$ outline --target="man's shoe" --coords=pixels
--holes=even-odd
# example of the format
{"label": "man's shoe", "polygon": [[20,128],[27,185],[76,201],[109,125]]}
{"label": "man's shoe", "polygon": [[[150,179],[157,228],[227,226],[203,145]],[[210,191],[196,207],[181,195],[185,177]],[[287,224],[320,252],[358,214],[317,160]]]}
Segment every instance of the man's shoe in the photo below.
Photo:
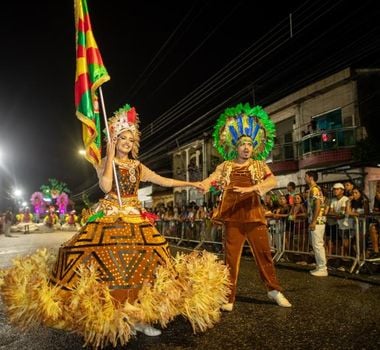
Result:
{"label": "man's shoe", "polygon": [[281,292],[276,290],[272,290],[267,293],[269,299],[275,301],[279,306],[284,307],[290,307],[292,306],[288,300],[286,298]]}
{"label": "man's shoe", "polygon": [[136,331],[143,333],[148,336],[156,336],[161,335],[161,331],[149,325],[139,323],[141,324],[136,324],[134,327]]}
{"label": "man's shoe", "polygon": [[317,269],[309,271],[310,274],[317,277],[327,277],[328,275],[328,274],[327,270],[324,270]]}
{"label": "man's shoe", "polygon": [[232,303],[226,303],[228,304],[224,304],[221,306],[221,310],[231,312],[233,310],[234,304]]}

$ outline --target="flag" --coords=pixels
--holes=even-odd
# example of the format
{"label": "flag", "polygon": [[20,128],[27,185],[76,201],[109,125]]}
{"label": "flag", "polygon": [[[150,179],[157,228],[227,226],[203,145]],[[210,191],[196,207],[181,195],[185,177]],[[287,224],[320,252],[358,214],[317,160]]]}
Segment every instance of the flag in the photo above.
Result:
{"label": "flag", "polygon": [[103,62],[93,34],[86,0],[74,0],[76,35],[76,66],[75,89],[75,98],[76,116],[82,123],[82,132],[84,145],[86,152],[86,159],[91,162],[94,166],[99,165],[101,160],[101,135],[99,111],[98,89],[102,84],[110,79]]}

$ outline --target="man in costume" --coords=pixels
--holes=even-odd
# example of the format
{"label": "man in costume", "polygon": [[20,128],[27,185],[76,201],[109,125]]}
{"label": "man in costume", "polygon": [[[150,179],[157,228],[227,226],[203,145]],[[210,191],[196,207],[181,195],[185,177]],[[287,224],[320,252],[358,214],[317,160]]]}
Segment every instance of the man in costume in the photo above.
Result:
{"label": "man in costume", "polygon": [[213,135],[216,148],[225,160],[209,177],[202,182],[205,190],[209,189],[212,183],[217,182],[222,188],[221,200],[213,219],[225,223],[225,261],[230,270],[231,291],[229,302],[221,307],[226,311],[232,311],[235,301],[240,258],[244,242],[248,240],[262,279],[268,291],[268,297],[282,307],[291,307],[290,303],[281,292],[281,288],[276,276],[270,248],[265,211],[261,203],[260,197],[276,186],[276,179],[267,165],[264,161],[273,147],[275,132],[275,126],[263,109],[258,106],[251,108],[248,104],[244,105],[240,104],[236,107],[226,109],[217,121]]}
{"label": "man in costume", "polygon": [[129,337],[139,331],[150,336],[157,336],[162,332],[150,325],[159,322],[163,328],[177,315],[184,315],[191,323],[194,331],[204,331],[214,325],[220,318],[220,307],[227,302],[228,288],[228,271],[224,264],[213,254],[205,252],[195,252],[185,256],[171,257],[166,239],[157,230],[152,221],[151,214],[144,211],[137,196],[140,181],[148,181],[168,187],[179,186],[191,186],[202,187],[198,184],[161,177],[142,164],[137,159],[140,135],[138,128],[138,116],[134,108],[127,105],[117,111],[109,121],[110,136],[107,147],[107,154],[97,169],[100,187],[107,194],[100,201],[93,215],[89,217],[84,227],[59,249],[58,260],[42,252],[33,255],[26,263],[22,260],[0,277],[1,295],[8,310],[8,315],[13,322],[25,328],[36,322],[73,331],[83,335],[87,344],[98,347],[128,343]]}

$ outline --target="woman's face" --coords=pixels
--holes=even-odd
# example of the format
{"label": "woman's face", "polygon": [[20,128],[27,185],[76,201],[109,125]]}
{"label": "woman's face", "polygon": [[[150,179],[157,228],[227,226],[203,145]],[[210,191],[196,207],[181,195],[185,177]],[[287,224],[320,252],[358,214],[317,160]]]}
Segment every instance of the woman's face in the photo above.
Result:
{"label": "woman's face", "polygon": [[353,198],[356,200],[358,200],[361,196],[361,194],[359,190],[355,189],[352,191]]}
{"label": "woman's face", "polygon": [[121,132],[118,136],[118,138],[116,148],[119,155],[128,155],[131,151],[135,140],[131,131],[126,130],[126,131]]}
{"label": "woman's face", "polygon": [[300,204],[302,202],[302,198],[301,195],[298,194],[294,196],[294,201],[296,204]]}
{"label": "woman's face", "polygon": [[279,199],[279,204],[284,206],[285,205],[287,204],[287,200],[285,196],[280,196]]}

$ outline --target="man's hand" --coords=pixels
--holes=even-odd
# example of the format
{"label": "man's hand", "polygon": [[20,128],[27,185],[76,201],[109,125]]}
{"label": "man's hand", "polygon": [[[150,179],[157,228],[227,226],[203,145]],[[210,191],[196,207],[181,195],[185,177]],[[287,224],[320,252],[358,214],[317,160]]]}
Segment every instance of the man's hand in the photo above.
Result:
{"label": "man's hand", "polygon": [[235,186],[233,188],[233,192],[241,193],[242,194],[246,193],[250,193],[256,190],[256,186],[243,187]]}

